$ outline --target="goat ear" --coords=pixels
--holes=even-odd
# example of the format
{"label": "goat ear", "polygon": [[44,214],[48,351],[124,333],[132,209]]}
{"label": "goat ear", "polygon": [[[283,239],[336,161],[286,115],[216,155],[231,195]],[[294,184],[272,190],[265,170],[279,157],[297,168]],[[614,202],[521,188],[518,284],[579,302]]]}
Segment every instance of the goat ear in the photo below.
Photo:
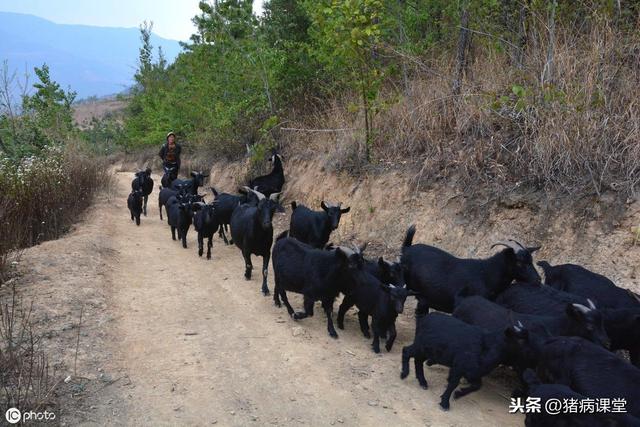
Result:
{"label": "goat ear", "polygon": [[537,246],[533,247],[528,247],[526,248],[529,253],[532,254],[537,251],[542,247],[540,246]]}
{"label": "goat ear", "polygon": [[321,201],[321,208],[326,211],[328,210],[328,207],[324,201]]}
{"label": "goat ear", "polygon": [[380,268],[385,268],[386,266],[386,264],[383,257],[379,257],[378,260],[378,264]]}
{"label": "goat ear", "polygon": [[350,207],[346,207],[348,208],[344,208],[339,211],[343,214],[349,213],[348,212],[350,211]]}
{"label": "goat ear", "polygon": [[195,178],[196,178],[197,174],[195,171],[192,171],[190,175]]}

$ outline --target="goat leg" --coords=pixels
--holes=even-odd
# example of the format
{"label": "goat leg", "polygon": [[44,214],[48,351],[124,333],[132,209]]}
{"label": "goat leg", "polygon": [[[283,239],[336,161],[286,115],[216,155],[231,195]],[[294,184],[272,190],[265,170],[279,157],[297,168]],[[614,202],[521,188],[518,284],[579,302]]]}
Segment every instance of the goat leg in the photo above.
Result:
{"label": "goat leg", "polygon": [[203,254],[203,237],[202,232],[198,232],[197,238],[198,246],[198,255],[201,257]]}
{"label": "goat leg", "polygon": [[208,237],[207,248],[207,259],[210,260],[212,256],[211,254],[212,250],[212,243],[213,233],[212,235]]}
{"label": "goat leg", "polygon": [[388,331],[388,337],[385,346],[386,349],[389,353],[391,350],[397,335],[397,333],[394,322],[389,327],[387,333]]}
{"label": "goat leg", "polygon": [[333,338],[338,338],[338,335],[334,327],[333,322],[332,316],[333,310],[333,298],[329,299],[322,300],[322,306],[325,312],[327,319],[327,327],[329,335]]}
{"label": "goat leg", "polygon": [[359,311],[358,314],[360,328],[365,338],[369,339],[371,337],[369,329],[368,319],[368,315],[362,311]]}
{"label": "goat leg", "polygon": [[445,391],[442,395],[440,405],[442,409],[446,411],[450,408],[450,399],[451,395],[456,388],[459,384],[461,377],[461,375],[454,373],[455,367],[451,367],[449,373],[448,378],[448,382],[447,387]]}
{"label": "goat leg", "polygon": [[460,390],[455,391],[453,395],[454,399],[457,399],[476,391],[480,389],[482,385],[482,382],[481,377],[480,379],[476,379],[472,380],[469,381],[469,386],[461,388]]}
{"label": "goat leg", "polygon": [[353,305],[352,299],[350,296],[346,295],[345,296],[339,307],[337,318],[338,329],[339,328],[343,330],[344,330],[344,318],[346,313]]}
{"label": "goat leg", "polygon": [[251,260],[251,254],[247,252],[242,254],[244,255],[243,256],[245,261],[246,270],[245,268],[245,275],[244,275],[246,280],[250,280],[251,279],[252,269],[253,268]]}
{"label": "goat leg", "polygon": [[401,379],[405,379],[409,374],[409,362],[411,357],[415,357],[415,345],[414,344],[407,346],[403,347],[402,354],[402,369],[400,375]]}
{"label": "goat leg", "polygon": [[270,258],[270,253],[271,252],[267,251],[266,255],[263,255],[263,260],[262,277],[263,275],[262,292],[264,296],[265,296],[269,295],[269,291],[267,283],[268,269],[269,262]]}

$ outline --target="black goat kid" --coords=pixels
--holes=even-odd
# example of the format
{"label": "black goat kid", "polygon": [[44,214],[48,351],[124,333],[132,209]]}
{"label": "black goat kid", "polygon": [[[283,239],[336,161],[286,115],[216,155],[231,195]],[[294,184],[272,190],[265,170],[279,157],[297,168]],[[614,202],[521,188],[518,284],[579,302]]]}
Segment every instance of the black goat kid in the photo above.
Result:
{"label": "black goat kid", "polygon": [[193,221],[194,227],[198,234],[198,255],[203,256],[204,238],[207,238],[207,259],[211,259],[212,241],[213,236],[218,229],[221,226],[218,219],[216,210],[212,204],[206,204],[202,202],[197,202],[198,208],[194,216]]}
{"label": "black goat kid", "polygon": [[136,225],[140,226],[140,217],[142,212],[143,206],[143,194],[142,190],[133,190],[129,195],[127,200],[127,204],[129,211],[130,209],[131,220],[136,222]]}
{"label": "black goat kid", "polygon": [[136,172],[134,180],[132,182],[132,190],[141,190],[143,194],[143,212],[144,216],[147,216],[147,206],[148,196],[152,193],[154,182],[151,176],[152,169],[148,168],[143,171]]}

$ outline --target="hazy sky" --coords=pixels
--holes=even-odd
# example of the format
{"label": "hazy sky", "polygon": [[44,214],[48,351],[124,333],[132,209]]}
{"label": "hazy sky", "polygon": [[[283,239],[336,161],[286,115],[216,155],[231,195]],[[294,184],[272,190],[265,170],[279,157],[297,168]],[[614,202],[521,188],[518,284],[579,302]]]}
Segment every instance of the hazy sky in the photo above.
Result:
{"label": "hazy sky", "polygon": [[[160,36],[171,39],[186,41],[195,30],[191,18],[199,13],[198,0],[0,0],[0,11],[32,14],[58,23],[69,24],[80,24],[96,26],[125,27],[137,27],[145,20],[154,22],[153,31]],[[254,0],[254,8],[257,12],[261,11],[263,0]]]}

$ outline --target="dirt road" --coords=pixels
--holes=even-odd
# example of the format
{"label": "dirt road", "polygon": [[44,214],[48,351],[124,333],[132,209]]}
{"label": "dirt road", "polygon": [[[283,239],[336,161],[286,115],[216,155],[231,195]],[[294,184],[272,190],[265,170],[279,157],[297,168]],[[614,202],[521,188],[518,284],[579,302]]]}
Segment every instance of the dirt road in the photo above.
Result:
{"label": "dirt road", "polygon": [[[77,373],[60,396],[62,424],[193,425],[341,425],[459,425],[490,426],[522,425],[522,417],[508,414],[509,390],[502,372],[486,380],[483,390],[452,403],[450,412],[443,412],[437,404],[444,389],[447,369],[440,367],[425,368],[431,389],[424,391],[416,383],[412,364],[410,377],[403,381],[399,378],[401,348],[413,339],[413,302],[399,321],[398,338],[392,352],[375,355],[359,332],[355,310],[347,315],[345,330],[336,341],[328,336],[324,316],[319,308],[315,317],[295,322],[260,293],[259,273],[250,281],[243,280],[243,260],[237,247],[227,247],[216,237],[211,261],[198,257],[194,231],[190,229],[188,250],[171,240],[169,227],[158,219],[156,189],[150,198],[149,213],[139,228],[129,221],[126,200],[132,174],[118,173],[116,194],[97,203],[85,220],[69,236],[28,250],[23,259],[25,277],[31,277],[30,293],[39,306],[50,313],[49,320],[69,325],[70,331],[52,335],[50,348],[57,342],[64,355],[60,368],[72,373],[78,306],[85,306]],[[291,295],[293,307],[301,307],[301,298]],[[46,286],[49,295],[44,299],[37,290]],[[268,284],[273,288],[271,271]]]}

